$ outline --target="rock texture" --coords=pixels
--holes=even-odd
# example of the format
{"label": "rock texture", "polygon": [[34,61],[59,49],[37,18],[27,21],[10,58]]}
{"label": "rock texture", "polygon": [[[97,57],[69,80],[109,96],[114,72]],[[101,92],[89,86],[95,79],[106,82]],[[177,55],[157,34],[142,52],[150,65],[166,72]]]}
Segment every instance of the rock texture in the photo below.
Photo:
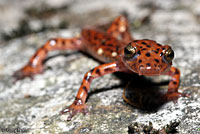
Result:
{"label": "rock texture", "polygon": [[[32,1],[26,0],[22,1],[18,0],[8,1],[4,0],[0,0],[0,70],[0,132],[4,133],[8,132],[39,133],[78,133],[88,133],[97,134],[106,133],[125,134],[129,132],[130,126],[136,122],[139,124],[149,124],[150,121],[155,129],[160,129],[176,119],[181,123],[177,127],[179,134],[196,134],[200,133],[200,7],[200,0],[181,0],[177,1],[171,0],[145,0],[141,1],[135,0],[117,0],[114,2],[110,0],[55,0],[36,0]],[[121,96],[126,85],[121,78],[113,74],[104,76],[93,81],[91,88],[91,92],[87,102],[90,107],[90,114],[86,116],[80,114],[74,117],[72,121],[66,122],[67,115],[59,115],[59,111],[64,107],[72,103],[82,80],[84,73],[88,70],[100,64],[92,58],[78,52],[67,51],[67,52],[51,52],[45,65],[47,69],[44,74],[35,76],[33,81],[29,78],[13,83],[12,73],[27,63],[28,59],[35,51],[40,46],[48,39],[52,37],[71,37],[77,34],[81,28],[87,25],[91,25],[100,24],[108,22],[121,13],[126,13],[130,21],[132,35],[137,39],[149,38],[157,41],[163,44],[170,44],[175,51],[176,55],[174,65],[181,70],[181,76],[180,91],[189,93],[191,98],[180,98],[177,104],[170,102],[164,104],[154,111],[141,110],[137,108],[130,106],[124,102]],[[161,76],[154,78],[148,78],[157,82],[167,80],[168,78]]]}

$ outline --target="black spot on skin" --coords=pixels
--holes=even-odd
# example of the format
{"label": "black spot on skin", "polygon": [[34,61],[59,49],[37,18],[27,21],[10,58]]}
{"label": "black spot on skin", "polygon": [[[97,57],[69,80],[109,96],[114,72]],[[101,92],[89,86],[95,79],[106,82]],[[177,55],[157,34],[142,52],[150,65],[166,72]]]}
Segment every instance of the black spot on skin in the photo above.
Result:
{"label": "black spot on skin", "polygon": [[88,73],[87,74],[84,78],[84,79],[90,83],[92,79],[93,78],[89,75],[88,74],[90,73],[91,75],[91,71]]}
{"label": "black spot on skin", "polygon": [[91,69],[90,72],[92,73],[94,70],[95,69]]}
{"label": "black spot on skin", "polygon": [[63,41],[62,39],[62,45],[64,46],[66,44],[64,39]]}
{"label": "black spot on skin", "polygon": [[98,36],[94,36],[94,40],[98,40]]}
{"label": "black spot on skin", "polygon": [[43,49],[45,53],[48,53],[48,50],[45,48]]}
{"label": "black spot on skin", "polygon": [[149,48],[152,46],[149,45],[145,45]]}
{"label": "black spot on skin", "polygon": [[108,44],[106,45],[112,47],[114,45],[110,44]]}
{"label": "black spot on skin", "polygon": [[172,84],[177,85],[177,82],[175,81],[172,82],[174,83]]}
{"label": "black spot on skin", "polygon": [[76,45],[77,43],[77,41],[73,40],[71,40],[71,44]]}
{"label": "black spot on skin", "polygon": [[99,76],[101,73],[99,69],[96,69],[96,72]]}
{"label": "black spot on skin", "polygon": [[158,53],[158,51],[154,50],[152,51],[155,52],[157,55]]}
{"label": "black spot on skin", "polygon": [[88,37],[92,36],[91,35],[91,32],[87,32]]}
{"label": "black spot on skin", "polygon": [[105,45],[106,41],[107,40],[102,40],[101,43],[103,45]]}
{"label": "black spot on skin", "polygon": [[84,78],[87,82],[89,78],[90,77],[86,76]]}
{"label": "black spot on skin", "polygon": [[162,48],[162,50],[165,50],[165,48]]}
{"label": "black spot on skin", "polygon": [[178,69],[176,69],[175,74],[178,75],[179,73]]}
{"label": "black spot on skin", "polygon": [[140,51],[137,52],[140,56],[141,52]]}
{"label": "black spot on skin", "polygon": [[110,39],[112,38],[106,38],[105,36],[106,41],[109,42],[109,41],[114,42]]}
{"label": "black spot on skin", "polygon": [[146,48],[141,49],[144,50],[146,50]]}
{"label": "black spot on skin", "polygon": [[150,65],[150,63],[148,63],[145,65],[149,67]]}
{"label": "black spot on skin", "polygon": [[141,59],[137,62],[142,63],[142,60]]}
{"label": "black spot on skin", "polygon": [[159,63],[159,60],[157,59],[153,59],[157,62],[155,63]]}
{"label": "black spot on skin", "polygon": [[161,49],[158,48],[155,50],[159,51]]}
{"label": "black spot on skin", "polygon": [[47,53],[48,51],[45,46],[45,45],[41,47],[40,50],[41,52],[41,50],[45,52],[43,53]]}
{"label": "black spot on skin", "polygon": [[85,83],[82,81],[81,85],[83,85]]}
{"label": "black spot on skin", "polygon": [[80,98],[76,97],[75,100],[82,100]]}
{"label": "black spot on skin", "polygon": [[134,40],[134,42],[137,42],[139,40]]}
{"label": "black spot on skin", "polygon": [[38,51],[33,55],[33,59],[37,58],[38,54],[40,51]]}
{"label": "black spot on skin", "polygon": [[157,43],[158,46],[163,46],[161,44]]}
{"label": "black spot on skin", "polygon": [[117,53],[119,51],[119,47],[115,47]]}
{"label": "black spot on skin", "polygon": [[116,23],[114,23],[117,27],[119,25],[117,21]]}
{"label": "black spot on skin", "polygon": [[112,71],[112,68],[108,68],[104,69],[105,72],[109,72]]}
{"label": "black spot on skin", "polygon": [[123,32],[121,35],[122,37],[122,39],[127,35]]}
{"label": "black spot on skin", "polygon": [[149,57],[151,56],[150,53],[146,53],[146,56]]}
{"label": "black spot on skin", "polygon": [[144,42],[140,42],[144,45],[146,45],[146,43]]}
{"label": "black spot on skin", "polygon": [[141,45],[140,48],[143,48]]}
{"label": "black spot on skin", "polygon": [[107,47],[106,50],[112,52],[114,51],[112,49]]}
{"label": "black spot on skin", "polygon": [[45,49],[45,45],[44,45],[39,49]]}
{"label": "black spot on skin", "polygon": [[83,86],[83,90],[87,93],[85,94],[88,94],[88,90],[86,86]]}

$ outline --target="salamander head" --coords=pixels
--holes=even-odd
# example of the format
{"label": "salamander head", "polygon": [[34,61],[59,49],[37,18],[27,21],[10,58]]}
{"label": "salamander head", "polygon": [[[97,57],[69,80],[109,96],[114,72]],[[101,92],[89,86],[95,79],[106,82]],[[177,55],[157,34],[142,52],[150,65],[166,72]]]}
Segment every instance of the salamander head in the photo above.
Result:
{"label": "salamander head", "polygon": [[159,75],[167,71],[168,71],[172,64],[172,61],[174,57],[174,52],[170,46],[166,45],[161,45],[152,40],[135,40],[126,45],[125,47],[122,51],[122,60],[126,67],[130,70],[141,75]]}

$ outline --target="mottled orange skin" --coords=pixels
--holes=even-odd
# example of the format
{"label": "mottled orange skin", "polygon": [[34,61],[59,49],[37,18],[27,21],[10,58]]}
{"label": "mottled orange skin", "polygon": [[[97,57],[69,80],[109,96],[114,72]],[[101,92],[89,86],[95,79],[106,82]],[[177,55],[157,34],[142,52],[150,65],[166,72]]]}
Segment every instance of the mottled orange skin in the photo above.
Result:
{"label": "mottled orange skin", "polygon": [[[28,64],[14,74],[17,79],[22,79],[25,77],[31,77],[36,74],[43,73],[43,62],[47,55],[48,51],[59,50],[78,50],[89,54],[98,60],[105,63],[94,68],[86,73],[84,77],[81,85],[78,91],[77,95],[73,104],[61,111],[63,113],[70,112],[70,115],[67,120],[71,120],[71,119],[77,112],[87,113],[86,99],[89,91],[92,80],[98,77],[115,72],[122,72],[137,73],[140,75],[146,75],[150,76],[155,75],[168,75],[172,77],[171,81],[169,82],[169,86],[168,91],[163,97],[163,99],[168,101],[171,100],[176,101],[179,97],[188,95],[180,93],[178,91],[180,75],[180,71],[174,67],[171,68],[172,62],[168,63],[163,58],[163,53],[171,47],[167,45],[162,46],[154,41],[145,39],[143,40],[133,40],[129,31],[128,23],[127,19],[123,16],[119,16],[114,20],[110,26],[107,31],[102,31],[98,29],[83,29],[80,37],[76,37],[68,39],[63,38],[59,38],[51,39],[45,43],[42,47],[37,50],[35,54],[31,57]],[[136,55],[132,59],[128,59],[124,58],[124,49],[128,44],[136,48]]]}

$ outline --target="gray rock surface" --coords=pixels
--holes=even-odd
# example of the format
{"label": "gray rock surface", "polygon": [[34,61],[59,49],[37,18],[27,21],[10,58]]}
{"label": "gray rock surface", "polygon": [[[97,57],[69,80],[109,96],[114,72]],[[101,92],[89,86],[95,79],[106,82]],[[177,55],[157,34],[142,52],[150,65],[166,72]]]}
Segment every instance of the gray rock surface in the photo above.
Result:
{"label": "gray rock surface", "polygon": [[[176,119],[180,121],[180,125],[177,127],[179,134],[196,134],[200,133],[200,35],[200,0],[176,0],[178,1],[170,0],[165,1],[161,0],[145,0],[141,1],[135,0],[117,0],[114,2],[110,0],[45,0],[36,0],[32,1],[26,0],[11,0],[13,1],[0,0],[0,13],[1,17],[0,22],[0,86],[0,132],[11,131],[19,129],[28,133],[91,133],[95,134],[106,133],[124,134],[128,133],[128,126],[136,122],[142,124],[147,124],[151,121],[154,128],[159,129]],[[105,23],[110,21],[122,12],[126,12],[130,20],[132,34],[137,39],[149,38],[157,41],[163,44],[170,44],[175,51],[176,55],[174,62],[174,66],[178,67],[181,71],[181,76],[180,91],[189,93],[191,98],[180,98],[177,104],[170,102],[164,104],[156,111],[150,112],[129,106],[123,101],[122,96],[124,86],[120,78],[112,74],[104,76],[93,81],[91,88],[91,93],[88,99],[87,103],[90,108],[90,114],[86,116],[79,114],[74,117],[70,122],[65,121],[68,115],[59,115],[59,111],[63,109],[66,105],[70,105],[73,101],[82,80],[84,73],[88,70],[100,64],[97,61],[78,52],[66,51],[68,52],[53,52],[48,56],[52,57],[45,65],[47,69],[44,74],[35,76],[33,81],[29,78],[13,83],[14,79],[11,77],[13,73],[27,63],[28,60],[38,47],[42,45],[48,39],[52,37],[71,37],[77,34],[81,28],[87,25],[92,25]],[[164,76],[154,78],[149,78],[157,81],[162,81],[168,79]]]}

